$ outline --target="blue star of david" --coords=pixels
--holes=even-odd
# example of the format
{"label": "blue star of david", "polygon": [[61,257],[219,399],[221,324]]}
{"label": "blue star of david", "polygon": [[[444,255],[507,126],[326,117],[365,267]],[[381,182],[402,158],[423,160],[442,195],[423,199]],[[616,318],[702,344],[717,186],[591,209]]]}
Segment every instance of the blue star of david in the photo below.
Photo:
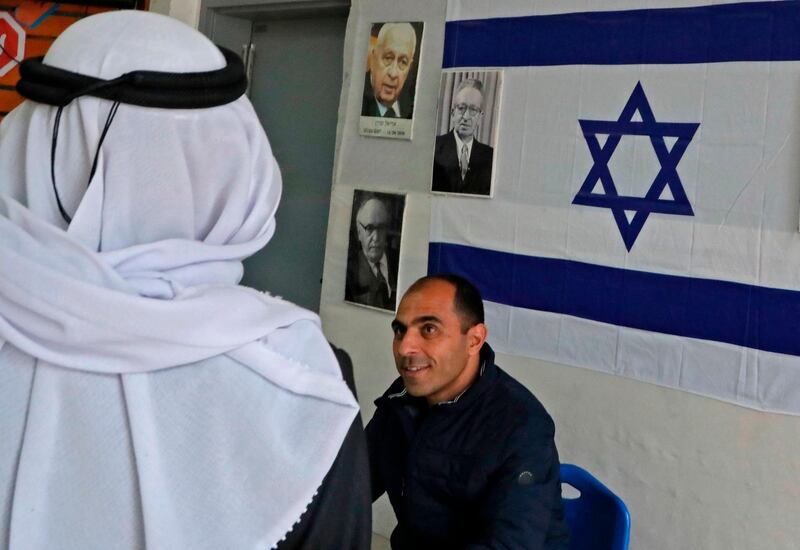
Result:
{"label": "blue star of david", "polygon": [[[700,123],[669,123],[657,122],[640,82],[638,82],[617,121],[591,120],[578,119],[594,163],[573,200],[573,204],[607,208],[611,210],[627,250],[631,250],[649,215],[653,213],[690,216],[694,213],[677,172],[677,167]],[[660,164],[660,169],[644,197],[623,196],[618,193],[608,166],[609,161],[623,135],[648,136]],[[678,138],[671,150],[667,148],[664,137]],[[596,134],[609,135],[605,145],[601,147]],[[660,198],[667,186],[672,194],[672,199]],[[603,192],[592,192],[599,179]],[[642,121],[633,121],[633,116],[638,111]],[[636,212],[630,220],[626,216],[626,211]]]}

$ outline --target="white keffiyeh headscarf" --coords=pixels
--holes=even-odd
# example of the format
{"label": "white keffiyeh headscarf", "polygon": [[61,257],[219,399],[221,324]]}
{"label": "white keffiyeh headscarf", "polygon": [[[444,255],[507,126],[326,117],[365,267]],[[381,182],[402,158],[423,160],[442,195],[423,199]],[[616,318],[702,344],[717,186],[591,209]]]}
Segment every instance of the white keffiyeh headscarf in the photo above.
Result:
{"label": "white keffiyeh headscarf", "polygon": [[[14,549],[264,549],[273,547],[296,523],[332,464],[357,409],[314,314],[274,297],[237,285],[242,275],[241,261],[263,247],[272,235],[282,182],[266,136],[247,98],[209,109],[167,110],[121,104],[98,156],[98,168],[87,189],[92,160],[112,102],[83,96],[66,106],[60,121],[55,166],[57,191],[72,221],[68,226],[59,213],[50,175],[51,143],[57,107],[26,101],[0,124],[0,546]],[[202,35],[175,20],[145,12],[112,12],[78,21],[57,38],[44,63],[106,80],[134,70],[192,72],[217,70],[226,64],[221,52]]]}

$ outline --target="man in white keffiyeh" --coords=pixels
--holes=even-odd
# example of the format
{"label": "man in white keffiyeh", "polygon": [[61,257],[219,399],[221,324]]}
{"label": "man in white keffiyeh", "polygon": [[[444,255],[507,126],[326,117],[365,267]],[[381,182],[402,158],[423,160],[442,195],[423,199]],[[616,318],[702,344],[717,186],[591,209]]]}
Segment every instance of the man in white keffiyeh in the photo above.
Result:
{"label": "man in white keffiyeh", "polygon": [[[56,125],[58,107],[26,100],[0,124],[0,547],[15,549],[268,549],[290,533],[332,466],[358,408],[314,314],[272,296],[239,286],[243,259],[262,248],[272,236],[281,188],[280,174],[263,130],[246,96],[217,107],[175,110],[126,104],[116,105],[109,100],[82,94],[65,106]],[[215,71],[226,65],[222,52],[200,34],[175,20],[144,12],[114,12],[83,19],[66,30],[52,46],[43,64],[107,80],[138,70],[178,73]],[[104,140],[100,138],[107,121],[113,119]],[[97,165],[89,183],[95,153]]]}

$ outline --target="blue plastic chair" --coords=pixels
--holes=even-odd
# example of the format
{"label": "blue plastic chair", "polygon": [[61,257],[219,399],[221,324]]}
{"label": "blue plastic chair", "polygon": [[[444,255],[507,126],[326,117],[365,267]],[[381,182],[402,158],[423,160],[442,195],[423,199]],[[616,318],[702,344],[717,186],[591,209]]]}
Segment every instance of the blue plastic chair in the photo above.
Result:
{"label": "blue plastic chair", "polygon": [[560,469],[561,482],[577,489],[581,494],[576,498],[563,498],[566,520],[570,529],[570,550],[628,550],[630,534],[630,515],[624,502],[587,471],[575,465],[569,464],[561,464]]}

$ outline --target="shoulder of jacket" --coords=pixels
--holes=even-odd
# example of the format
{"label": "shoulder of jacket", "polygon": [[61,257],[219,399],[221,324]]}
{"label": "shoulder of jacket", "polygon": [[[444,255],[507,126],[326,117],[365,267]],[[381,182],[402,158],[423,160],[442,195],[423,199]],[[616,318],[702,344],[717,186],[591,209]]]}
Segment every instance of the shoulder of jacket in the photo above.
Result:
{"label": "shoulder of jacket", "polygon": [[545,408],[530,390],[503,370],[498,368],[498,377],[490,398],[495,401],[498,408],[506,418],[514,418],[514,429],[532,430],[538,432],[554,433],[554,422]]}

